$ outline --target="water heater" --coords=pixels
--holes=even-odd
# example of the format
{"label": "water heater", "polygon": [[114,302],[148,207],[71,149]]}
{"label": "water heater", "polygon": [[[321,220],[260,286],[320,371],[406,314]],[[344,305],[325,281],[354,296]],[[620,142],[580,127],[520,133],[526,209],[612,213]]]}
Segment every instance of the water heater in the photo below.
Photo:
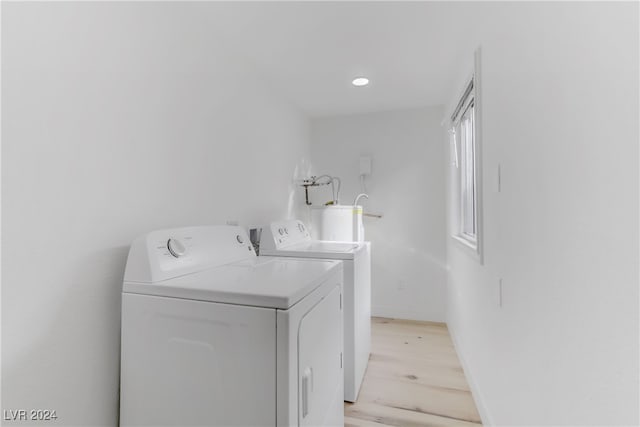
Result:
{"label": "water heater", "polygon": [[329,205],[325,206],[311,206],[311,237],[316,240],[359,242],[364,241],[364,230],[362,218],[363,209],[362,206],[346,205]]}

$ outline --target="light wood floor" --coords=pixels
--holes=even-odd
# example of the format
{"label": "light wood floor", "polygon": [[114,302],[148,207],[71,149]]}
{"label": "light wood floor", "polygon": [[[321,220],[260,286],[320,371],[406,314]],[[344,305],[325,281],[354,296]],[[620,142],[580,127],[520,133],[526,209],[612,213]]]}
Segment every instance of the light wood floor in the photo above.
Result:
{"label": "light wood floor", "polygon": [[398,320],[382,318],[372,318],[372,349],[369,363],[357,403],[345,403],[345,427],[372,427],[395,426],[407,427],[430,426],[481,426],[481,421],[446,326],[438,323]]}

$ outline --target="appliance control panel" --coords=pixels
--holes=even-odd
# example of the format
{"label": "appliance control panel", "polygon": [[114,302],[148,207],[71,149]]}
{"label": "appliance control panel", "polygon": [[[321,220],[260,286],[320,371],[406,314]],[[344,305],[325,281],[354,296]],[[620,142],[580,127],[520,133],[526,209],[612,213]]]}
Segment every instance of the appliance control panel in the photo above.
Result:
{"label": "appliance control panel", "polygon": [[150,283],[168,279],[237,261],[257,257],[244,229],[237,226],[205,226],[203,227],[187,227],[154,231],[138,238],[131,245],[125,271],[125,281],[141,282]]}
{"label": "appliance control panel", "polygon": [[298,220],[284,220],[271,223],[270,225],[264,229],[261,238],[261,247],[265,248],[281,249],[290,245],[311,240],[310,232],[304,224]]}

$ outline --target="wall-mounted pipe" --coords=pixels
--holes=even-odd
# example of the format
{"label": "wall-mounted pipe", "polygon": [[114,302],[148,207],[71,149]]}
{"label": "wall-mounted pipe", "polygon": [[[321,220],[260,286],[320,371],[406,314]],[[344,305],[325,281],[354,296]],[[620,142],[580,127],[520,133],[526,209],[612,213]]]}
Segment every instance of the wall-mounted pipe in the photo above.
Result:
{"label": "wall-mounted pipe", "polygon": [[357,206],[359,201],[361,198],[365,198],[367,199],[370,197],[365,193],[362,193],[358,194],[354,200],[353,206]]}

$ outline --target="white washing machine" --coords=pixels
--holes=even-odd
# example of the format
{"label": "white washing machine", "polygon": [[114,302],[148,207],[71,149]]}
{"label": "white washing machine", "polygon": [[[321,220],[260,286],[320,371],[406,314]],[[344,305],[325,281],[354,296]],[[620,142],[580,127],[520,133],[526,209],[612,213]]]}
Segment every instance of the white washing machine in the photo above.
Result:
{"label": "white washing machine", "polygon": [[260,255],[287,257],[342,260],[344,264],[344,360],[344,401],[356,402],[369,359],[371,343],[371,263],[370,242],[352,242],[354,243],[312,240],[309,232],[303,223],[297,220],[287,220],[273,223],[263,229],[260,241]]}
{"label": "white washing machine", "polygon": [[342,309],[342,267],[341,262],[257,257],[244,230],[233,225],[171,229],[152,232],[134,241],[130,250],[124,278],[122,302],[120,426],[343,426]]}

